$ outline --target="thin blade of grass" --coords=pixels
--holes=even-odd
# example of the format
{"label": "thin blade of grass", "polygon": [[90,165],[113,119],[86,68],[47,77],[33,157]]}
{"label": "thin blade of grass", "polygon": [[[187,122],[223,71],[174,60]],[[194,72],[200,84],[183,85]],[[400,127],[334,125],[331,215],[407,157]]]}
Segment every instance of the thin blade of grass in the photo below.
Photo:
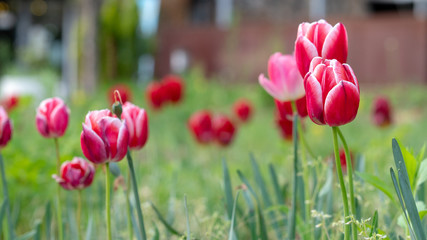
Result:
{"label": "thin blade of grass", "polygon": [[16,238],[16,240],[26,240],[34,237],[36,233],[36,230],[32,230],[32,231],[26,233]]}
{"label": "thin blade of grass", "polygon": [[2,234],[2,229],[3,231],[2,225],[4,216],[6,212],[7,203],[7,199],[5,198],[3,201],[2,206],[1,204],[0,215],[0,237]]}
{"label": "thin blade of grass", "polygon": [[[261,195],[263,199],[264,206],[265,208],[269,208],[272,206],[272,202],[263,178],[258,165],[253,154],[250,154],[250,156],[252,167],[254,172],[255,180],[261,192]],[[282,234],[279,228],[280,228],[276,218],[276,214],[274,211],[270,211],[269,210],[268,215],[271,221],[271,223],[278,239],[282,239]]]}
{"label": "thin blade of grass", "polygon": [[184,195],[184,207],[186,218],[187,234],[186,240],[187,238],[187,240],[191,240],[191,233],[190,229],[189,216],[188,212],[187,199],[186,195]]}
{"label": "thin blade of grass", "polygon": [[93,225],[93,217],[91,216],[89,216],[88,224],[87,226],[85,238],[86,240],[90,240],[92,235]]}
{"label": "thin blade of grass", "polygon": [[158,218],[161,222],[166,228],[169,232],[181,238],[182,234],[169,224],[164,218],[159,211],[151,201],[150,204],[156,214]]}
{"label": "thin blade of grass", "polygon": [[35,232],[34,240],[40,240],[41,238],[41,231],[42,233],[41,225],[41,221],[38,220],[36,223],[35,229],[36,233]]}
{"label": "thin blade of grass", "polygon": [[224,158],[222,161],[223,170],[224,190],[225,202],[227,213],[227,214],[229,221],[232,217],[233,207],[233,201],[232,186],[228,168],[226,162]]}
{"label": "thin blade of grass", "polygon": [[234,230],[236,209],[238,199],[240,192],[239,190],[236,194],[236,197],[233,204],[233,207],[231,221],[229,233],[229,240],[237,240],[236,232]]}
{"label": "thin blade of grass", "polygon": [[278,204],[283,205],[285,204],[285,200],[284,202],[285,197],[282,193],[278,180],[277,175],[274,168],[273,164],[270,163],[269,165],[269,169],[271,180],[273,184],[274,191],[276,196],[276,200]]}
{"label": "thin blade of grass", "polygon": [[45,231],[45,235],[47,240],[51,239],[51,224],[52,216],[51,207],[51,203],[50,201],[46,204],[45,209],[44,223]]}
{"label": "thin blade of grass", "polygon": [[131,202],[129,205],[130,210],[130,214],[131,222],[134,234],[137,238],[137,240],[142,240],[142,236],[136,219],[135,216],[134,210]]}
{"label": "thin blade of grass", "polygon": [[245,201],[248,207],[248,215],[247,215],[245,220],[248,224],[249,229],[251,234],[251,239],[253,240],[257,240],[256,226],[255,211],[255,206],[254,206],[252,198],[251,198],[247,189],[243,189],[243,191],[242,193]]}
{"label": "thin blade of grass", "polygon": [[154,223],[156,222],[153,222],[154,230],[154,234],[152,238],[150,239],[154,240],[158,240],[160,239],[160,235],[159,230],[156,224]]}
{"label": "thin blade of grass", "polygon": [[371,237],[375,234],[377,233],[378,221],[378,211],[376,210],[372,219],[371,224],[372,228],[371,229],[371,233],[370,231],[369,237]]}

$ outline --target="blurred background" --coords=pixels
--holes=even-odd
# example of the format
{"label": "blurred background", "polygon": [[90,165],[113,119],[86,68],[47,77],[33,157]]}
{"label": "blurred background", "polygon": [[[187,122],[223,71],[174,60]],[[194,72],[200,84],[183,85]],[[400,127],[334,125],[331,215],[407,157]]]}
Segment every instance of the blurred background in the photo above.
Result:
{"label": "blurred background", "polygon": [[398,82],[427,83],[427,47],[427,2],[406,0],[192,0],[84,0],[0,0],[0,71],[2,78],[2,93],[10,92],[18,82],[31,87],[27,90],[17,89],[15,91],[29,91],[42,96],[44,87],[39,87],[35,78],[34,72],[42,72],[52,77],[57,94],[68,96],[77,90],[93,91],[100,84],[119,80],[143,83],[170,73],[180,74],[195,66],[201,67],[205,76],[215,76],[219,80],[230,82],[256,82],[259,73],[265,71],[267,58],[274,52],[292,53],[298,24],[303,21],[312,21],[324,18],[333,25],[339,21],[345,23],[349,36],[349,60],[361,83],[380,84]]}

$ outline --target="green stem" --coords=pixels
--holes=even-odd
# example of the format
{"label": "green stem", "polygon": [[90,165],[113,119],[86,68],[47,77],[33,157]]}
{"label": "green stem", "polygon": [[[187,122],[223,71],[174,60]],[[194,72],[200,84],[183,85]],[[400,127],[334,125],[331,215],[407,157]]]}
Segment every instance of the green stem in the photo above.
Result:
{"label": "green stem", "polygon": [[110,200],[110,185],[109,168],[109,164],[107,161],[106,166],[106,211],[107,219],[106,217],[107,231],[107,239],[110,240],[112,239],[111,228],[111,214],[110,210],[111,206]]}
{"label": "green stem", "polygon": [[302,124],[302,118],[300,121],[301,124],[298,125],[299,136],[301,141],[302,145],[308,153],[313,160],[317,159],[316,158],[316,157],[310,147],[308,143],[307,143],[303,133]]}
{"label": "green stem", "polygon": [[291,240],[295,239],[296,217],[296,210],[297,184],[298,162],[298,134],[297,129],[298,119],[298,115],[294,113],[293,124],[293,141],[294,147],[293,178],[293,193],[291,205],[290,218],[289,216],[290,222],[288,228],[289,235],[287,239]]}
{"label": "green stem", "polygon": [[[58,238],[59,240],[63,240],[63,233],[62,216],[61,197],[61,188],[59,184],[57,184],[57,216]],[[60,154],[59,147],[58,138],[54,138],[55,148],[56,152],[57,166],[57,172],[58,176],[61,176],[60,168],[61,168]]]}
{"label": "green stem", "polygon": [[14,239],[14,235],[13,226],[10,209],[10,203],[7,185],[5,172],[3,158],[1,154],[0,155],[0,168],[2,181],[4,198],[5,198],[6,202],[6,206],[7,224],[7,234],[9,237],[9,239]]}
{"label": "green stem", "polygon": [[139,198],[138,190],[135,173],[132,158],[130,152],[130,151],[128,148],[127,155],[127,159],[130,171],[131,180],[132,180],[133,193],[135,200],[136,210],[137,208],[138,221],[140,226],[140,230],[142,237],[143,240],[146,240],[146,234],[145,230],[143,217],[141,208],[140,204],[141,205]]}
{"label": "green stem", "polygon": [[[354,193],[353,174],[353,168],[351,160],[351,157],[348,146],[344,137],[341,131],[337,126],[336,128],[339,136],[343,145],[345,152],[348,180],[349,182],[350,200],[351,213],[352,213],[354,219],[355,219],[356,213],[356,209]],[[352,227],[352,231],[353,239],[356,240],[357,238],[357,227],[355,222],[353,220]]]}
{"label": "green stem", "polygon": [[82,240],[81,223],[81,211],[82,199],[81,194],[82,196],[82,190],[79,189],[78,192],[77,213],[76,218],[77,216],[76,222],[77,220],[78,235],[78,239],[81,240]]}
{"label": "green stem", "polygon": [[131,208],[129,196],[130,188],[130,179],[131,181],[130,174],[130,169],[129,172],[127,180],[127,186],[125,192],[126,197],[127,213],[127,219],[128,225],[129,239],[132,240],[133,238],[133,231],[131,215]]}
{"label": "green stem", "polygon": [[337,127],[332,127],[333,133],[333,139],[336,167],[340,185],[342,196],[344,211],[344,225],[345,229],[344,238],[345,240],[349,240],[350,238],[350,225],[345,223],[349,220],[349,211],[348,200],[347,196],[346,189],[344,182],[343,174],[341,166],[339,152],[337,134]]}

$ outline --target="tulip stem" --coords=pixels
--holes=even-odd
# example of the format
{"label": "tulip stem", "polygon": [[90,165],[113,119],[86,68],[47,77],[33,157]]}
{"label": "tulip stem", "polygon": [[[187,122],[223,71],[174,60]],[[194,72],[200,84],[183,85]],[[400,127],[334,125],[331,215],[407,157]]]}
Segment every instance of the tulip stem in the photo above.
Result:
{"label": "tulip stem", "polygon": [[[57,216],[58,238],[59,240],[63,240],[63,232],[62,217],[61,198],[61,188],[59,184],[57,184]],[[55,148],[56,152],[57,166],[57,172],[58,176],[61,176],[61,170],[60,172],[61,166],[60,154],[59,147],[58,138],[54,138]]]}
{"label": "tulip stem", "polygon": [[107,233],[107,239],[110,240],[112,239],[111,228],[111,213],[110,209],[111,209],[110,188],[110,176],[109,178],[110,172],[109,168],[109,164],[107,161],[106,166],[106,213],[107,219],[106,217]]}
{"label": "tulip stem", "polygon": [[131,215],[131,208],[129,196],[130,190],[130,180],[131,182],[130,173],[130,169],[128,175],[125,193],[126,197],[127,213],[127,220],[128,224],[129,238],[131,240],[133,239],[133,229]]}
{"label": "tulip stem", "polygon": [[127,154],[127,159],[130,171],[131,174],[130,174],[132,182],[133,193],[135,200],[136,210],[137,208],[138,221],[140,226],[140,230],[142,237],[143,240],[146,240],[146,234],[145,230],[143,217],[141,208],[140,204],[141,205],[139,198],[138,190],[135,173],[132,158],[130,153],[130,149],[128,149]]}
{"label": "tulip stem", "polygon": [[349,240],[350,238],[350,225],[346,223],[350,218],[349,214],[349,210],[347,194],[342,171],[339,153],[338,141],[337,136],[338,128],[336,127],[332,127],[333,133],[333,139],[335,158],[335,163],[339,180],[342,196],[344,211],[344,229],[345,227],[344,238],[345,240]]}
{"label": "tulip stem", "polygon": [[[338,127],[336,127],[337,131],[338,134],[340,138],[344,148],[346,160],[347,172],[349,184],[350,198],[350,202],[351,212],[353,216],[354,219],[356,215],[356,209],[354,193],[353,174],[353,168],[351,160],[351,157],[347,143],[341,131]],[[353,239],[356,240],[357,238],[357,227],[355,222],[353,220],[352,227],[352,231]]]}
{"label": "tulip stem", "polygon": [[78,191],[77,214],[76,216],[78,232],[78,239],[81,240],[82,240],[81,227],[81,213],[82,197],[82,191],[80,188]]}
{"label": "tulip stem", "polygon": [[7,234],[9,235],[9,239],[14,239],[13,223],[12,222],[10,210],[10,203],[7,185],[5,172],[3,158],[1,154],[0,155],[0,168],[2,181],[3,189],[3,193],[6,205],[7,225]]}

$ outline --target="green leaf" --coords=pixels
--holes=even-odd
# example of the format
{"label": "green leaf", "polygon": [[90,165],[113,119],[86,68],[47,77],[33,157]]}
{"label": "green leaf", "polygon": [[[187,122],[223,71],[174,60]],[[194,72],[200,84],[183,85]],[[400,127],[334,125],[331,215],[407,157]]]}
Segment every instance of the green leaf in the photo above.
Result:
{"label": "green leaf", "polygon": [[152,240],[159,240],[160,238],[159,230],[156,224],[154,223],[156,222],[153,222],[154,230],[154,234],[152,238]]}
{"label": "green leaf", "polygon": [[45,209],[44,223],[45,229],[45,234],[47,240],[51,239],[51,222],[52,218],[51,207],[51,203],[50,201],[46,204]]}
{"label": "green leaf", "polygon": [[392,194],[393,190],[391,186],[388,185],[388,184],[378,177],[377,176],[366,173],[360,172],[356,172],[357,177],[358,176],[366,182],[373,186],[382,192],[387,196],[388,196],[390,200],[396,204],[395,200]]}
{"label": "green leaf", "polygon": [[174,235],[179,236],[179,237],[183,235],[182,234],[170,225],[161,214],[160,212],[151,201],[150,204],[156,214],[158,218],[161,222],[166,228],[168,231]]}
{"label": "green leaf", "polygon": [[421,221],[427,214],[427,210],[422,210],[419,212],[420,217]]}
{"label": "green leaf", "polygon": [[[417,161],[415,157],[405,148],[400,148],[399,145],[396,140],[395,140],[401,154],[406,165],[406,169],[409,181],[411,187],[414,187],[414,183],[417,173]],[[397,163],[396,166],[398,166]],[[394,154],[394,149],[393,152]]]}
{"label": "green leaf", "polygon": [[371,226],[371,231],[369,235],[369,237],[371,237],[375,234],[377,233],[378,223],[378,211],[376,210],[372,219],[371,225],[372,227]]}
{"label": "green leaf", "polygon": [[35,232],[34,240],[40,240],[41,238],[41,221],[38,220],[36,223],[35,229],[36,233]]}
{"label": "green leaf", "polygon": [[417,156],[417,162],[421,162],[423,160],[426,149],[426,144],[424,144]]}
{"label": "green leaf", "polygon": [[3,201],[3,202],[0,209],[0,236],[1,236],[3,228],[1,227],[2,225],[4,216],[6,212],[7,203],[7,199],[6,197]]}
{"label": "green leaf", "polygon": [[88,221],[88,225],[87,226],[85,238],[86,240],[90,240],[91,238],[93,226],[93,218],[91,214]]}
{"label": "green leaf", "polygon": [[190,228],[189,217],[187,203],[187,198],[185,194],[184,196],[184,207],[186,218],[187,234],[186,240],[187,238],[187,240],[191,240],[191,233]]}
{"label": "green leaf", "polygon": [[274,168],[273,164],[269,164],[269,169],[270,175],[273,185],[274,190],[276,197],[277,203],[281,205],[284,205],[285,203],[284,198],[285,200],[285,196],[282,193],[278,180],[277,175]]}
{"label": "green leaf", "polygon": [[16,240],[26,240],[31,238],[35,236],[36,232],[37,231],[33,230],[31,231],[26,233],[16,238]]}
{"label": "green leaf", "polygon": [[248,207],[248,214],[246,217],[245,221],[249,222],[248,223],[249,229],[251,233],[251,239],[253,240],[257,240],[256,227],[255,211],[255,207],[253,203],[253,201],[249,194],[248,190],[244,188],[242,193],[245,201]]}
{"label": "green leaf", "polygon": [[223,173],[224,185],[224,189],[225,201],[228,218],[231,219],[232,215],[233,207],[233,203],[232,186],[230,178],[229,171],[225,160],[224,158],[222,162],[223,168]]}
{"label": "green leaf", "polygon": [[416,184],[416,189],[423,183],[427,180],[427,158],[420,163],[420,165],[417,176],[418,176]]}
{"label": "green leaf", "polygon": [[230,226],[229,235],[229,240],[237,240],[236,233],[234,230],[235,220],[236,208],[238,199],[240,192],[239,190],[236,194],[236,198],[234,200],[232,212],[231,222]]}

